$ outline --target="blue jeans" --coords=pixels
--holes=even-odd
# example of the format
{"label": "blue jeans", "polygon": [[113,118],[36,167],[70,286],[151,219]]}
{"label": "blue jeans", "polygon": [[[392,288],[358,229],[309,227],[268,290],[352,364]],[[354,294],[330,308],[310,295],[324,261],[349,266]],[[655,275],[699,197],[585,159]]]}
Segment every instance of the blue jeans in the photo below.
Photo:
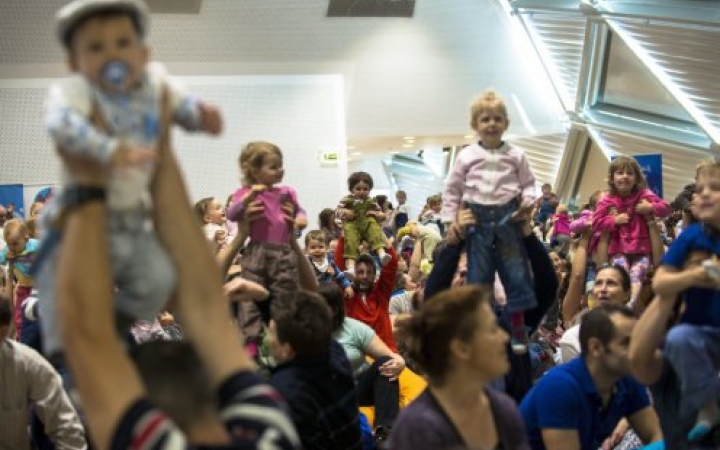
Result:
{"label": "blue jeans", "polygon": [[720,380],[717,375],[720,368],[720,329],[714,327],[681,323],[670,330],[666,338],[665,355],[675,371],[680,381],[682,397],[681,409],[686,413],[697,413],[698,409],[710,401],[717,400],[720,396]]}
{"label": "blue jeans", "polygon": [[476,224],[468,234],[466,241],[468,261],[467,284],[486,284],[492,286],[496,271],[498,272],[506,293],[507,303],[506,310],[511,313],[529,310],[537,306],[529,262],[519,224],[510,220],[517,207],[517,202],[513,201],[503,205],[490,205],[468,204],[476,219]]}

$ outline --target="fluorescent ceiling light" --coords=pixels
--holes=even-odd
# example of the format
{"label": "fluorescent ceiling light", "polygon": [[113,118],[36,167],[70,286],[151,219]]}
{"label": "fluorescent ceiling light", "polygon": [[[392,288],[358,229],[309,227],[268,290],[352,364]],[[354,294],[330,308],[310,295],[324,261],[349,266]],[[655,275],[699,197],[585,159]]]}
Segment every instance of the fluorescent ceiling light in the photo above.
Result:
{"label": "fluorescent ceiling light", "polygon": [[362,152],[353,152],[349,154],[352,156],[362,156]]}

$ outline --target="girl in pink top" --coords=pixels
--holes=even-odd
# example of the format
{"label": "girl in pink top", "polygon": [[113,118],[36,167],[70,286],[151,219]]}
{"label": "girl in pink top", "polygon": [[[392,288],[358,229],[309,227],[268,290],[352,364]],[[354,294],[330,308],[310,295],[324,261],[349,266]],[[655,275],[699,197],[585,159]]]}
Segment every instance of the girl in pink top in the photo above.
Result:
{"label": "girl in pink top", "polygon": [[[298,289],[299,278],[297,258],[290,244],[290,239],[295,239],[285,220],[284,203],[292,203],[295,211],[295,229],[301,229],[307,226],[306,212],[299,205],[296,191],[290,186],[277,186],[283,179],[284,173],[282,151],[275,145],[269,142],[258,141],[249,143],[242,149],[239,161],[244,185],[233,194],[233,202],[227,214],[228,219],[237,222],[243,222],[245,212],[249,205],[257,200],[263,204],[264,214],[250,223],[249,242],[244,251],[241,264],[242,268],[242,277],[267,288],[270,293],[270,300],[280,294],[292,292]],[[256,305],[245,302],[240,306],[243,310],[242,325],[243,331],[249,344],[256,344],[263,333],[259,313],[262,312],[263,323],[269,320],[269,302],[265,301]]]}
{"label": "girl in pink top", "polygon": [[555,248],[559,247],[559,251],[563,253],[567,253],[570,241],[570,217],[567,206],[564,204],[557,205],[556,213],[551,216],[551,219],[553,223],[553,230],[551,240],[551,247]]}
{"label": "girl in pink top", "polygon": [[633,158],[621,156],[609,164],[608,181],[609,193],[600,200],[593,216],[593,230],[610,233],[608,255],[610,262],[623,266],[631,275],[632,285],[630,306],[634,306],[649,266],[652,248],[649,235],[648,222],[657,217],[667,217],[671,211],[668,203],[649,190],[639,165]]}

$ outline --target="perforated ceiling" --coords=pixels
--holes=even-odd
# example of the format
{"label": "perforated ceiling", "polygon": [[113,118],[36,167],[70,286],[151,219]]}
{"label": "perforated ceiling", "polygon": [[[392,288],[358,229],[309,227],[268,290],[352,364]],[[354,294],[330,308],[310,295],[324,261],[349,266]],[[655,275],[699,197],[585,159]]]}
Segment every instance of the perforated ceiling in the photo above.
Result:
{"label": "perforated ceiling", "polygon": [[[199,14],[153,14],[149,39],[155,59],[171,64],[175,75],[216,75],[209,65],[220,63],[232,65],[223,75],[260,74],[341,73],[345,76],[348,137],[467,134],[467,107],[472,98],[484,88],[493,87],[508,97],[513,93],[521,100],[530,128],[516,122],[515,134],[526,135],[533,129],[542,132],[558,131],[559,125],[551,87],[541,76],[533,77],[532,56],[522,52],[518,46],[507,16],[495,0],[417,1],[414,18],[326,18],[328,0],[204,0]],[[64,57],[53,35],[53,15],[66,0],[0,0],[0,78],[51,77],[59,75],[57,66],[43,73],[36,65],[62,63]],[[511,105],[511,115],[518,118],[520,113]]]}

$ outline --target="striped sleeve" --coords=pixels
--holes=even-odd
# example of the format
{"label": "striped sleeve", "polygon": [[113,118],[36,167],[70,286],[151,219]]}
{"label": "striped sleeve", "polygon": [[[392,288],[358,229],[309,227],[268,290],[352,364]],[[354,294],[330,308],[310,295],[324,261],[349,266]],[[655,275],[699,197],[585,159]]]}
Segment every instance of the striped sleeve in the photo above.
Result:
{"label": "striped sleeve", "polygon": [[167,416],[154,407],[145,399],[141,399],[130,407],[121,420],[111,444],[111,450],[176,450],[189,448],[184,435]]}
{"label": "striped sleeve", "polygon": [[255,374],[251,372],[241,372],[232,376],[222,384],[219,391],[221,415],[236,444],[244,444],[249,448],[255,448],[289,450],[300,448],[300,441],[297,433],[287,412],[285,404],[277,391]]}

